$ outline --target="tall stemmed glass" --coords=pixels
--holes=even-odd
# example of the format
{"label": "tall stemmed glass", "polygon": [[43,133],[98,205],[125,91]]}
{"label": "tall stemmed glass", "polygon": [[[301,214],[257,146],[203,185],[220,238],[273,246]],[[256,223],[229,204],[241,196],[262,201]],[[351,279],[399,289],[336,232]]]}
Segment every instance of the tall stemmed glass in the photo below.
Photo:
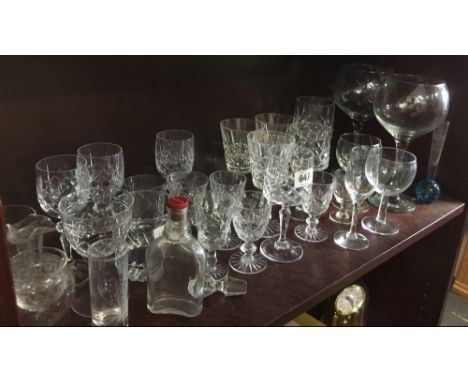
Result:
{"label": "tall stemmed glass", "polygon": [[[394,139],[398,149],[405,150],[414,139],[431,132],[441,125],[446,119],[449,106],[449,95],[447,84],[442,80],[418,75],[402,74],[388,74],[383,79],[382,84],[378,90],[375,99],[373,110],[378,121]],[[390,198],[389,210],[395,212],[408,212],[415,209],[415,203],[408,197],[402,195],[396,198]],[[379,198],[371,198],[372,205],[378,203]]]}
{"label": "tall stemmed glass", "polygon": [[229,261],[230,267],[237,272],[245,274],[254,274],[262,272],[266,268],[267,264],[266,259],[257,253],[257,246],[253,243],[262,236],[268,224],[271,206],[261,191],[246,191],[244,195],[237,201],[234,210],[233,222],[237,233],[244,242],[239,251],[230,256]]}
{"label": "tall stemmed glass", "polygon": [[92,200],[93,198],[98,204],[106,204],[108,200],[122,188],[124,181],[124,159],[123,150],[121,146],[112,143],[102,142],[85,144],[77,149],[77,155],[86,160],[88,171],[87,178]]}
{"label": "tall stemmed glass", "polygon": [[315,158],[313,151],[307,148],[300,146],[296,146],[293,152],[283,152],[279,154],[271,152],[268,158],[268,163],[264,181],[264,186],[263,191],[266,198],[272,203],[280,204],[282,208],[279,213],[280,217],[280,234],[278,238],[272,238],[264,240],[260,247],[262,255],[271,261],[284,263],[297,261],[301,259],[303,254],[303,250],[300,244],[293,240],[287,239],[287,231],[291,213],[290,207],[304,204],[310,192],[310,188],[313,178],[313,169]]}
{"label": "tall stemmed glass", "polygon": [[334,100],[341,110],[352,120],[354,132],[357,133],[361,132],[364,123],[372,118],[373,114],[373,103],[378,88],[382,80],[382,75],[392,72],[389,68],[382,68],[372,65],[356,63],[350,63],[344,65],[338,73],[334,85]]}
{"label": "tall stemmed glass", "polygon": [[182,130],[165,130],[157,133],[155,143],[155,157],[156,167],[159,173],[165,178],[170,174],[175,172],[187,175],[192,171],[194,162],[194,136],[191,132]]}
{"label": "tall stemmed glass", "polygon": [[56,229],[60,236],[60,241],[63,249],[71,265],[77,285],[88,278],[87,265],[84,263],[73,259],[71,247],[69,242],[64,234],[58,206],[61,199],[66,195],[72,192],[85,192],[89,186],[89,174],[85,159],[76,155],[66,154],[55,155],[44,158],[37,162],[35,166],[36,172],[36,190],[38,201],[42,209],[51,217],[57,219]]}
{"label": "tall stemmed glass", "polygon": [[[280,131],[261,129],[251,132],[247,136],[253,185],[259,189],[263,189],[264,183],[264,176],[266,171],[268,155],[272,150],[276,155],[280,155],[283,152],[291,154],[295,144],[295,137],[291,134]],[[278,235],[280,230],[279,222],[271,219],[263,237],[270,238]]]}
{"label": "tall stemmed glass", "polygon": [[334,233],[334,242],[339,246],[346,249],[357,250],[361,250],[366,249],[369,245],[368,239],[363,235],[357,232],[358,214],[358,207],[373,191],[374,187],[369,181],[366,176],[366,163],[372,150],[379,150],[382,148],[372,148],[368,146],[357,146],[352,149],[348,161],[345,178],[345,185],[353,203],[353,211],[352,222],[349,231],[344,230]]}
{"label": "tall stemmed glass", "polygon": [[[239,174],[235,174],[231,172],[223,170],[213,172],[209,177],[210,181],[210,188],[215,198],[222,197],[225,195],[232,195],[235,203],[243,197],[246,181],[246,176]],[[234,234],[230,224],[229,230],[224,238],[224,243],[217,249],[222,250],[233,250],[239,247],[243,242]]]}
{"label": "tall stemmed glass", "polygon": [[244,118],[233,118],[229,119],[226,119],[220,122],[220,125],[224,150],[226,167],[230,171],[237,174],[246,174],[250,172],[250,164],[248,146],[247,135],[250,131],[254,131],[256,126],[254,119]]}
{"label": "tall stemmed glass", "polygon": [[361,223],[363,228],[371,232],[382,235],[396,235],[399,231],[399,225],[386,219],[387,212],[388,198],[399,194],[407,189],[412,183],[416,175],[417,165],[417,160],[415,155],[407,151],[389,147],[384,147],[381,149],[376,149],[372,150],[367,161],[366,168],[366,175],[370,182],[375,188],[376,191],[382,195],[378,212],[376,217],[372,217],[368,216],[362,219]]}
{"label": "tall stemmed glass", "polygon": [[[381,142],[380,138],[371,135],[360,133],[345,133],[340,136],[337,144],[336,153],[337,160],[340,167],[345,170],[347,169],[349,158],[354,147],[365,145],[364,146],[372,147],[381,147]],[[359,206],[359,213],[363,213],[367,212],[369,208],[368,203],[364,201]],[[341,224],[349,224],[343,220],[347,217],[344,215],[340,215],[342,216],[335,215],[333,220]],[[342,217],[343,221],[339,219]]]}
{"label": "tall stemmed glass", "polygon": [[306,200],[304,207],[309,216],[306,221],[307,225],[304,224],[296,226],[294,231],[297,237],[305,241],[318,243],[324,241],[328,238],[328,234],[321,228],[319,228],[319,219],[328,209],[332,199],[336,181],[334,175],[321,171],[314,171],[313,178],[313,182],[311,186],[311,191]]}
{"label": "tall stemmed glass", "polygon": [[[94,200],[91,194],[76,192],[67,195],[62,198],[58,206],[63,226],[64,232],[73,249],[82,257],[87,258],[87,253],[89,246],[98,240],[105,238],[114,238],[116,243],[123,243],[129,231],[132,214],[133,200],[132,194],[126,191],[122,191],[108,198],[104,206],[101,201]],[[74,302],[72,308],[76,313],[85,317],[91,317],[90,300],[88,284],[88,279],[85,279],[80,286],[78,284],[76,293],[79,300]]]}

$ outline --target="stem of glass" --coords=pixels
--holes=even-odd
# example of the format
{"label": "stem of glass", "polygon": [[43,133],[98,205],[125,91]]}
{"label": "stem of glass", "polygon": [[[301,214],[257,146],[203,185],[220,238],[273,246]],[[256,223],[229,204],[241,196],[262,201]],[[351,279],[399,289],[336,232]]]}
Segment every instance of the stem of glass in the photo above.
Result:
{"label": "stem of glass", "polygon": [[216,250],[211,250],[213,251],[206,251],[206,269],[207,273],[211,273],[215,270],[217,262],[217,257]]}
{"label": "stem of glass", "polygon": [[362,131],[363,127],[363,123],[362,121],[352,120],[353,126],[353,130],[355,134],[360,133]]}
{"label": "stem of glass", "polygon": [[316,216],[309,214],[309,216],[306,220],[307,226],[306,231],[309,236],[314,234],[317,230],[317,227],[319,223],[319,221]]}
{"label": "stem of glass", "polygon": [[282,207],[279,212],[280,224],[280,234],[278,239],[275,244],[276,245],[280,247],[284,247],[287,243],[287,238],[286,240],[288,226],[291,214],[290,208],[288,207]]}
{"label": "stem of glass", "polygon": [[381,224],[385,224],[386,222],[386,216],[388,204],[388,196],[386,196],[382,195],[381,198],[379,207],[378,212],[376,217],[376,221]]}
{"label": "stem of glass", "polygon": [[[395,139],[395,144],[397,149],[406,151],[410,143],[410,140],[403,140]],[[399,204],[400,202],[400,195],[396,195],[398,196],[392,197],[392,204]],[[398,152],[396,155],[395,161],[398,162],[399,158],[398,157]]]}
{"label": "stem of glass", "polygon": [[346,235],[347,240],[348,239],[353,240],[357,239],[358,235],[357,234],[358,212],[359,203],[355,202],[353,204],[352,220],[349,231]]}
{"label": "stem of glass", "polygon": [[255,245],[251,242],[245,242],[241,249],[243,253],[243,256],[247,258],[252,258],[254,253],[256,249]]}

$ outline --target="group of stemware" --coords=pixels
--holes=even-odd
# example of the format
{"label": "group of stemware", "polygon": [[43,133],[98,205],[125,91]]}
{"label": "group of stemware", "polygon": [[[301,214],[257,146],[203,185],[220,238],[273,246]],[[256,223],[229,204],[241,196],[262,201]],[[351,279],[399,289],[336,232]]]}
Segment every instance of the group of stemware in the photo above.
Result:
{"label": "group of stemware", "polygon": [[[319,218],[326,213],[334,197],[339,207],[329,215],[330,221],[351,226],[348,230],[340,230],[333,235],[334,243],[346,249],[359,250],[369,247],[368,239],[357,231],[359,214],[369,209],[365,200],[370,197],[370,203],[379,205],[377,216],[362,218],[361,227],[375,234],[390,235],[398,233],[398,225],[387,220],[385,211],[411,211],[415,203],[407,197],[397,197],[410,186],[416,175],[416,156],[406,150],[410,141],[437,128],[444,122],[448,111],[448,91],[445,82],[420,76],[393,74],[391,70],[363,64],[348,64],[338,73],[333,90],[333,98],[303,96],[298,98],[293,116],[280,113],[261,113],[252,118],[232,118],[221,121],[220,126],[227,170],[218,170],[208,176],[193,170],[195,157],[194,134],[181,130],[167,130],[156,133],[155,152],[157,174],[142,174],[125,178],[123,149],[113,143],[93,143],[79,147],[76,154],[53,155],[36,163],[36,190],[40,206],[56,223],[63,249],[62,260],[71,263],[76,291],[71,308],[80,315],[91,316],[88,281],[105,296],[107,283],[99,282],[100,277],[128,278],[134,281],[145,281],[145,251],[165,221],[165,203],[167,196],[183,195],[190,199],[189,218],[206,253],[206,296],[218,290],[228,295],[244,294],[246,289],[245,283],[229,276],[229,266],[218,262],[216,251],[241,249],[231,255],[228,262],[230,269],[243,274],[254,274],[265,270],[268,260],[282,264],[302,259],[303,249],[300,242],[321,243],[329,236],[319,225]],[[336,157],[340,168],[328,173],[335,104],[353,120],[354,131],[340,135],[336,149]],[[363,124],[374,116],[395,139],[397,148],[383,147],[378,137],[362,133]],[[106,322],[112,322],[112,314],[117,321],[128,315],[128,305],[121,306],[111,314],[106,311]],[[299,242],[286,237],[290,218],[306,221],[295,226],[294,232]],[[128,252],[128,276],[113,268],[120,266],[121,252]],[[120,300],[127,290],[122,288],[108,298]],[[280,205],[279,220],[272,218],[272,205]],[[245,190],[250,172],[255,190]],[[109,309],[101,300],[96,308],[101,312]],[[57,255],[44,247],[40,250],[52,257]],[[112,260],[102,265],[107,256],[114,256]],[[255,243],[263,238],[258,252]],[[99,317],[93,316],[93,322],[99,323]],[[15,260],[20,265],[26,260]]]}

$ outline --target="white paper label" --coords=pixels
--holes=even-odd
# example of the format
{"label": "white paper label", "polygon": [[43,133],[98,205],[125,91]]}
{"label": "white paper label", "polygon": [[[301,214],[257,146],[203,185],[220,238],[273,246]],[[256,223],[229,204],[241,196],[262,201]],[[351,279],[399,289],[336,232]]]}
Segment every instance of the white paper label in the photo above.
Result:
{"label": "white paper label", "polygon": [[294,186],[295,188],[304,187],[312,184],[313,178],[313,168],[312,168],[304,170],[295,172],[294,175]]}

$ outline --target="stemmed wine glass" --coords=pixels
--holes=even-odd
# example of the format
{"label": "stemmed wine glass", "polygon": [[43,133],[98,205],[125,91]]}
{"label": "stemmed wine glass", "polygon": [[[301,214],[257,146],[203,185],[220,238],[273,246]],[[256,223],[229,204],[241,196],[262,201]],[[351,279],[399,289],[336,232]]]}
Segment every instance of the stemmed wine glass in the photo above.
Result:
{"label": "stemmed wine glass", "polygon": [[314,171],[310,193],[306,199],[306,201],[303,206],[309,216],[306,221],[307,225],[304,224],[296,226],[294,231],[297,237],[305,241],[318,243],[326,240],[328,236],[326,232],[321,228],[318,228],[320,216],[324,214],[328,209],[332,199],[336,181],[334,175],[321,171]]}
{"label": "stemmed wine glass", "polygon": [[[282,152],[291,154],[295,144],[295,137],[291,134],[276,130],[258,129],[258,130],[248,133],[247,137],[248,143],[251,169],[253,185],[259,189],[263,189],[264,185],[264,176],[266,171],[268,156],[272,150],[276,155],[280,155]],[[279,235],[279,222],[275,220],[270,220],[268,227],[263,236],[267,238],[273,237]]]}
{"label": "stemmed wine glass", "polygon": [[275,262],[293,262],[301,259],[303,254],[303,250],[300,244],[287,238],[287,230],[291,213],[290,207],[304,204],[310,192],[310,185],[312,185],[315,156],[312,150],[301,146],[292,146],[293,152],[283,152],[279,154],[272,151],[268,157],[268,163],[264,181],[263,191],[266,198],[272,203],[277,203],[282,207],[279,213],[280,217],[280,234],[278,238],[272,238],[264,240],[260,246],[262,255],[268,259]]}
{"label": "stemmed wine glass", "polygon": [[256,191],[246,191],[244,195],[237,201],[234,210],[233,224],[239,237],[245,242],[240,246],[240,251],[230,256],[229,261],[230,267],[237,272],[245,274],[254,274],[262,272],[266,268],[267,264],[266,259],[257,253],[257,246],[253,243],[262,236],[268,224],[271,206],[264,196],[262,192]]}
{"label": "stemmed wine glass", "polygon": [[[246,181],[246,177],[240,174],[236,174],[229,171],[219,170],[210,174],[209,178],[210,182],[210,188],[215,198],[222,197],[227,194],[233,195],[235,203],[243,197]],[[223,243],[218,249],[221,250],[233,250],[239,247],[243,242],[233,233],[230,225]]]}
{"label": "stemmed wine glass", "polygon": [[382,68],[372,65],[356,63],[348,63],[343,66],[338,73],[334,85],[334,100],[341,110],[352,120],[354,132],[357,133],[361,132],[365,122],[372,118],[373,114],[373,103],[378,88],[382,80],[382,76],[386,73],[390,73],[392,69],[386,68]]}
{"label": "stemmed wine glass", "polygon": [[329,215],[330,220],[336,223],[340,224],[347,225],[351,224],[352,214],[352,201],[350,198],[345,186],[345,177],[346,171],[340,167],[339,169],[335,170],[334,174],[336,181],[334,193],[334,197],[339,204],[339,208],[335,211],[331,212]]}
{"label": "stemmed wine glass", "polygon": [[374,186],[376,191],[382,195],[378,212],[376,218],[368,216],[362,219],[361,224],[363,228],[371,232],[382,235],[393,235],[399,233],[399,226],[395,223],[386,220],[387,210],[388,198],[399,194],[407,189],[412,183],[416,175],[417,165],[417,160],[415,155],[407,151],[389,147],[385,147],[372,151],[369,155],[366,166],[366,175],[370,183]]}
{"label": "stemmed wine glass", "polygon": [[157,133],[155,143],[155,161],[158,172],[165,178],[170,174],[175,172],[187,175],[192,171],[194,162],[194,136],[191,132],[182,130],[166,130]]}
{"label": "stemmed wine glass", "polygon": [[353,250],[361,250],[366,249],[369,245],[369,241],[365,236],[357,232],[358,214],[358,206],[373,192],[374,186],[370,182],[366,176],[366,164],[370,154],[374,150],[380,150],[382,147],[373,148],[366,146],[357,146],[352,149],[348,161],[345,178],[345,185],[353,203],[353,209],[352,222],[349,231],[344,230],[334,233],[334,242],[340,247]]}
{"label": "stemmed wine glass", "polygon": [[[449,105],[449,94],[447,84],[442,80],[418,75],[404,74],[389,74],[383,77],[382,84],[377,91],[373,108],[374,114],[379,122],[394,139],[398,149],[405,150],[414,139],[431,132],[441,125],[447,117]],[[401,195],[395,198],[390,198],[388,210],[395,212],[408,212],[415,209],[415,203],[408,197]],[[376,196],[370,199],[372,204],[377,205],[380,197]]]}

